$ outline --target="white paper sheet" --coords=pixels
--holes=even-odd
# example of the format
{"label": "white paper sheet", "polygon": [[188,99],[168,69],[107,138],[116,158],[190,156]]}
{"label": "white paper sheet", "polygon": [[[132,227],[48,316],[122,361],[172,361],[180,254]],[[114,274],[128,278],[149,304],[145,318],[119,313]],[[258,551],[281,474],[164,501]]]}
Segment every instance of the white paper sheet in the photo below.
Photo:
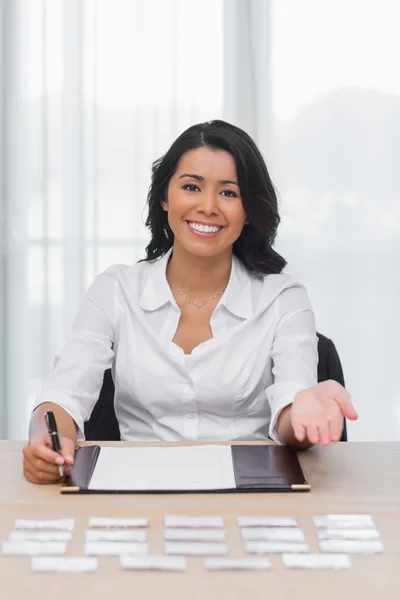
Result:
{"label": "white paper sheet", "polygon": [[263,541],[249,541],[244,544],[246,552],[250,553],[263,554],[290,553],[298,553],[309,552],[309,547],[306,543],[296,542],[287,542],[273,541],[269,542]]}
{"label": "white paper sheet", "polygon": [[144,543],[126,542],[115,542],[101,541],[99,542],[85,542],[84,551],[85,556],[107,556],[136,555],[148,555],[148,545]]}
{"label": "white paper sheet", "polygon": [[72,538],[72,533],[68,531],[28,531],[19,530],[15,531],[12,531],[9,536],[9,541],[26,541],[49,542],[57,542],[70,541]]}
{"label": "white paper sheet", "polygon": [[2,546],[2,551],[3,555],[14,556],[52,555],[61,555],[65,554],[67,547],[67,542],[48,542],[26,541],[5,541]]}
{"label": "white paper sheet", "polygon": [[99,456],[95,469],[89,485],[89,490],[190,490],[235,489],[236,485],[230,446],[212,445],[190,447],[102,447]]}
{"label": "white paper sheet", "polygon": [[71,531],[74,529],[75,523],[75,519],[68,518],[70,519],[45,519],[41,520],[27,519],[16,519],[14,526],[14,529],[18,530],[21,529],[49,529]]}
{"label": "white paper sheet", "polygon": [[351,566],[351,558],[346,554],[326,555],[316,554],[283,554],[282,559],[284,566],[288,568],[303,569],[349,569]]}
{"label": "white paper sheet", "polygon": [[190,555],[198,556],[205,555],[213,556],[216,555],[224,555],[228,554],[228,548],[227,544],[223,543],[188,542],[165,542],[164,549],[165,554]]}
{"label": "white paper sheet", "polygon": [[178,528],[166,528],[164,531],[164,539],[167,541],[208,541],[221,542],[225,541],[225,532],[221,529],[198,529],[186,528],[182,529]]}
{"label": "white paper sheet", "polygon": [[138,530],[124,529],[120,530],[116,529],[108,529],[104,530],[98,529],[94,529],[90,530],[87,530],[85,534],[85,541],[115,541],[138,542],[147,542],[147,530],[143,529]]}
{"label": "white paper sheet", "polygon": [[241,528],[241,533],[243,540],[250,541],[304,541],[305,537],[303,531],[297,528],[287,527],[282,528],[264,527],[247,527],[245,528]]}
{"label": "white paper sheet", "polygon": [[187,561],[186,557],[178,556],[165,556],[161,555],[141,556],[126,556],[124,555],[120,557],[120,564],[122,569],[137,570],[160,570],[183,571],[187,569]]}
{"label": "white paper sheet", "polygon": [[362,528],[374,528],[375,526],[371,515],[363,515],[359,514],[349,515],[344,514],[342,515],[337,515],[329,514],[327,515],[317,515],[313,517],[314,525],[318,528],[347,528],[351,529]]}
{"label": "white paper sheet", "polygon": [[89,517],[89,527],[109,528],[114,527],[118,528],[139,527],[148,527],[148,518],[144,517],[135,517],[131,518],[119,517]]}
{"label": "white paper sheet", "polygon": [[382,553],[384,550],[383,545],[380,541],[370,540],[366,541],[348,540],[334,540],[331,539],[327,540],[323,540],[319,541],[319,545],[321,552],[360,554],[360,555],[369,554]]}
{"label": "white paper sheet", "polygon": [[345,528],[341,529],[320,529],[316,532],[319,540],[331,539],[346,540],[380,540],[379,532],[375,529],[350,529]]}
{"label": "white paper sheet", "polygon": [[224,521],[222,517],[218,516],[196,516],[174,515],[166,515],[164,518],[164,524],[166,528],[171,528],[175,527],[180,528],[190,527],[197,528],[224,528]]}
{"label": "white paper sheet", "polygon": [[93,572],[97,570],[99,565],[98,558],[86,557],[35,557],[31,559],[31,571],[40,572],[72,573]]}
{"label": "white paper sheet", "polygon": [[297,519],[292,517],[270,516],[237,516],[237,522],[239,527],[297,527]]}
{"label": "white paper sheet", "polygon": [[207,570],[267,570],[271,568],[272,564],[268,558],[261,558],[248,557],[244,558],[204,558],[204,568]]}

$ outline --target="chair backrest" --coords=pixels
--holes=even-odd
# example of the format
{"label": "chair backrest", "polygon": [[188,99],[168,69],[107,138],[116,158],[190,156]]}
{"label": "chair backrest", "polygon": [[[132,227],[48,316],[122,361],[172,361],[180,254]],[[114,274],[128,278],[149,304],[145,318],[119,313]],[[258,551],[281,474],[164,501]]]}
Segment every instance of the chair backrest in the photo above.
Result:
{"label": "chair backrest", "polygon": [[[91,441],[113,441],[120,440],[120,431],[114,408],[114,396],[115,390],[114,383],[112,378],[111,369],[107,369],[104,374],[103,382],[98,401],[93,410],[89,420],[85,423],[84,430],[86,440]],[[329,379],[333,379],[344,386],[344,377],[339,357],[332,340],[318,333],[318,381],[324,381]],[[347,441],[347,432],[345,419],[341,439],[341,441]]]}

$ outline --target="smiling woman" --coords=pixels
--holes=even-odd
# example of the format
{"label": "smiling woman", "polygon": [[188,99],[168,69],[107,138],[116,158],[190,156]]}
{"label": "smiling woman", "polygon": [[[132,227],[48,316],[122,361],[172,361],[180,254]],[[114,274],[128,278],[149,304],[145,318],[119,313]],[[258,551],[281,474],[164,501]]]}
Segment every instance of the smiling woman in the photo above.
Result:
{"label": "smiling woman", "polygon": [[[152,234],[145,259],[132,266],[113,265],[94,280],[76,317],[69,341],[37,401],[31,421],[30,441],[24,450],[24,472],[29,481],[46,483],[57,480],[60,461],[69,469],[77,437],[83,438],[84,427],[98,399],[105,371],[111,367],[115,386],[114,405],[122,440],[265,440],[269,437],[277,442],[304,449],[318,442],[325,446],[340,439],[343,417],[357,418],[346,390],[334,381],[317,384],[317,340],[313,313],[305,287],[281,272],[286,261],[272,248],[279,222],[276,194],[263,159],[254,142],[245,132],[221,120],[194,125],[182,134],[163,157],[154,163],[148,202],[149,213],[146,223]],[[49,407],[55,412],[61,437],[62,458],[51,450],[43,415]]]}
{"label": "smiling woman", "polygon": [[153,164],[153,176],[148,198],[149,213],[146,225],[151,229],[152,239],[147,248],[147,260],[161,257],[177,240],[189,251],[179,234],[181,229],[177,226],[192,219],[194,224],[207,225],[212,224],[224,227],[216,237],[216,244],[199,246],[199,250],[214,255],[231,246],[230,250],[243,262],[249,271],[267,274],[281,272],[287,262],[273,250],[273,245],[280,220],[275,191],[264,161],[255,143],[243,130],[223,121],[216,120],[190,127],[178,137],[166,154]]}

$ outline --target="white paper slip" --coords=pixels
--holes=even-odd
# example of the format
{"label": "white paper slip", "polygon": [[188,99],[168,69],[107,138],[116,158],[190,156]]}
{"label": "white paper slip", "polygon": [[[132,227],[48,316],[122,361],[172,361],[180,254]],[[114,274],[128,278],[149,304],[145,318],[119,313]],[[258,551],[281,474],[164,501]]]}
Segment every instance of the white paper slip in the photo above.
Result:
{"label": "white paper slip", "polygon": [[164,524],[166,528],[173,527],[178,527],[216,528],[220,528],[224,527],[224,521],[222,517],[218,516],[196,516],[174,515],[168,515],[164,517]]}
{"label": "white paper slip", "polygon": [[71,531],[74,529],[75,523],[75,519],[46,519],[42,520],[24,519],[16,519],[14,526],[14,529],[18,530],[25,529],[29,530],[32,529],[49,529]]}
{"label": "white paper slip", "polygon": [[249,527],[247,528],[241,528],[241,533],[243,540],[250,541],[298,541],[303,542],[305,538],[303,531],[297,528],[285,527],[287,528],[259,527]]}
{"label": "white paper slip", "polygon": [[52,555],[61,555],[65,554],[67,547],[67,542],[49,542],[27,541],[5,541],[2,546],[2,551],[3,555],[14,556]]}
{"label": "white paper slip", "polygon": [[288,553],[298,553],[309,552],[309,547],[306,543],[296,542],[283,542],[273,541],[269,542],[265,541],[249,541],[244,544],[246,552],[250,553],[265,554]]}
{"label": "white paper slip", "polygon": [[349,529],[346,528],[342,529],[320,529],[316,532],[319,540],[333,539],[344,540],[380,540],[379,532],[375,529]]}
{"label": "white paper slip", "polygon": [[98,517],[89,517],[89,527],[109,528],[114,527],[118,528],[137,527],[148,527],[148,518],[141,517],[127,518],[120,518]]}
{"label": "white paper slip", "polygon": [[225,533],[223,529],[213,529],[173,528],[166,528],[164,531],[164,539],[168,541],[208,541],[221,542],[225,541]]}
{"label": "white paper slip", "polygon": [[266,570],[270,569],[272,565],[270,560],[267,558],[259,558],[248,557],[244,558],[204,558],[204,568],[207,570]]}
{"label": "white paper slip", "polygon": [[321,552],[343,553],[356,554],[369,554],[382,553],[384,550],[383,545],[380,541],[370,540],[365,541],[349,540],[334,540],[331,539],[327,540],[323,540],[319,541],[319,545]]}
{"label": "white paper slip", "polygon": [[47,557],[42,556],[38,557],[31,558],[31,569],[36,572],[74,573],[95,572],[98,568],[99,562],[97,558],[87,557]]}
{"label": "white paper slip", "polygon": [[120,530],[118,529],[108,529],[104,530],[100,529],[94,529],[90,530],[87,530],[85,534],[85,541],[114,541],[137,542],[147,542],[147,529],[141,529],[137,530],[125,529]]}
{"label": "white paper slip", "polygon": [[371,515],[356,515],[318,515],[313,517],[314,525],[318,528],[324,528],[328,529],[333,528],[347,528],[351,529],[360,528],[375,528],[375,526]]}
{"label": "white paper slip", "polygon": [[124,554],[141,555],[148,555],[148,545],[143,543],[127,542],[113,542],[101,541],[99,542],[85,542],[84,551],[85,556],[119,556]]}
{"label": "white paper slip", "polygon": [[142,556],[130,556],[122,555],[120,558],[121,569],[146,570],[160,570],[183,571],[187,569],[187,559],[182,556],[173,556],[153,555],[141,557]]}
{"label": "white paper slip", "polygon": [[218,555],[228,555],[228,548],[227,544],[223,543],[188,542],[165,542],[164,549],[165,554],[188,555],[198,556],[207,555],[211,556]]}
{"label": "white paper slip", "polygon": [[9,541],[26,541],[49,542],[57,542],[70,541],[72,538],[72,533],[69,531],[30,531],[19,530],[15,531],[12,531],[9,536]]}
{"label": "white paper slip", "polygon": [[237,522],[239,527],[297,527],[297,519],[292,517],[268,516],[237,516]]}
{"label": "white paper slip", "polygon": [[303,569],[349,569],[351,566],[351,558],[346,554],[326,555],[316,554],[283,554],[282,557],[283,564],[288,568]]}

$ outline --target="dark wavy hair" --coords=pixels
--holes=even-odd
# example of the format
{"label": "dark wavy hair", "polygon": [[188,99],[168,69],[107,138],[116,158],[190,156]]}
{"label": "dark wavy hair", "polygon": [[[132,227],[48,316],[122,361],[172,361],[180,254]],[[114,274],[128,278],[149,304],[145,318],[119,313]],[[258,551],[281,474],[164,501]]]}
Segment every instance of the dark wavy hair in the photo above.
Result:
{"label": "dark wavy hair", "polygon": [[242,262],[249,271],[262,274],[281,273],[287,262],[272,248],[280,220],[278,210],[276,193],[263,158],[255,143],[247,133],[235,126],[220,119],[191,126],[178,137],[163,157],[155,161],[152,166],[152,178],[147,200],[148,214],[145,224],[151,233],[151,240],[146,249],[147,256],[144,260],[153,260],[163,256],[174,244],[174,235],[169,225],[167,212],[163,210],[161,202],[166,199],[168,184],[176,169],[180,159],[185,152],[200,147],[208,147],[214,150],[223,150],[228,152],[234,157],[242,201],[248,222],[244,227],[240,236],[233,244],[233,252]]}

